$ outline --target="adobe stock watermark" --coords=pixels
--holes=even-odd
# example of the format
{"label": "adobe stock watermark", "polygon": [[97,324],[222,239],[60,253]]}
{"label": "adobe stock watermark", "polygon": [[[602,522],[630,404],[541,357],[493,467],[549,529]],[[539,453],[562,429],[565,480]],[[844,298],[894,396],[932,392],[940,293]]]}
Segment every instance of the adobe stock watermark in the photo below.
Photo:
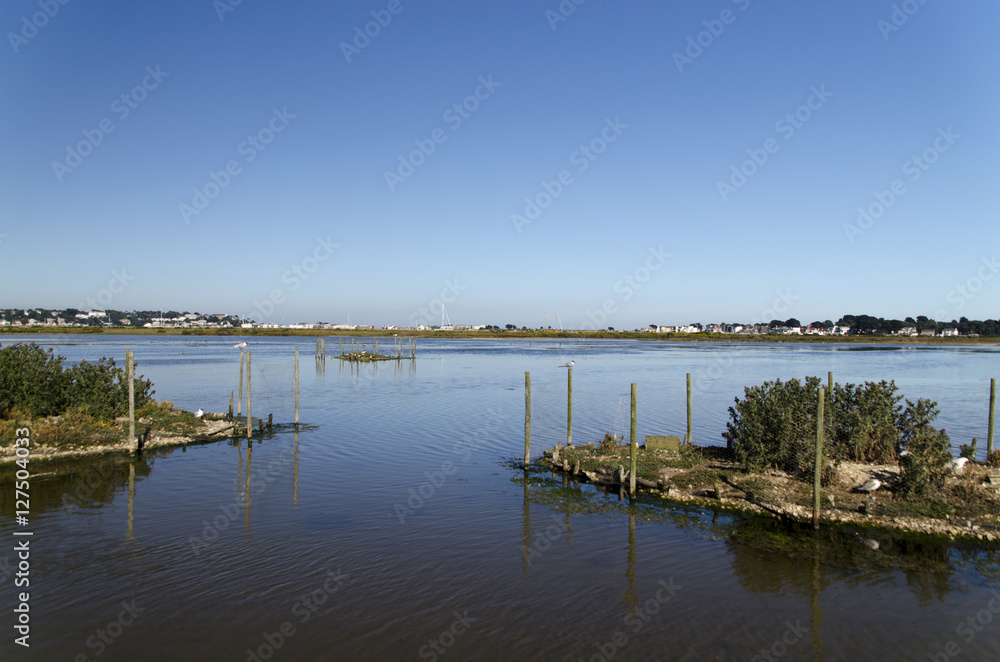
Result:
{"label": "adobe stock watermark", "polygon": [[576,9],[587,0],[561,0],[555,10],[550,9],[545,11],[544,16],[553,31],[556,31],[559,24],[567,21],[569,17],[575,13]]}
{"label": "adobe stock watermark", "polygon": [[[977,636],[981,632],[994,621],[994,615],[1000,614],[1000,591],[994,588],[991,592],[993,596],[985,606],[974,614],[968,616],[959,623],[955,629],[956,635],[962,639],[966,644],[970,644]],[[927,657],[934,662],[947,662],[953,657],[957,657],[963,651],[956,640],[950,640],[943,646],[942,650],[928,653]]]}
{"label": "adobe stock watermark", "polygon": [[28,43],[33,38],[59,13],[61,6],[67,5],[71,0],[39,0],[37,4],[41,11],[33,13],[30,17],[26,15],[22,17],[21,29],[17,32],[8,32],[8,39],[15,54],[19,53],[20,48]]}
{"label": "adobe stock watermark", "polygon": [[[397,186],[405,181],[436,152],[438,147],[448,139],[449,135],[446,129],[439,127],[431,131],[428,138],[414,140],[414,145],[418,148],[405,155],[398,155],[398,165],[394,171],[385,170],[384,176],[390,191],[395,192]],[[470,95],[448,107],[442,114],[442,121],[447,124],[452,132],[457,131],[467,119],[481,107],[482,102],[488,100],[502,83],[493,80],[493,74],[478,77],[478,84]]]}
{"label": "adobe stock watermark", "polygon": [[[210,520],[206,519],[202,522],[202,530],[199,536],[192,536],[187,540],[191,552],[196,558],[215,541],[239,516],[246,507],[246,494],[240,493],[228,504],[219,504],[217,509],[221,512]],[[252,493],[250,497],[258,496],[265,492],[272,483],[279,478],[283,469],[290,465],[294,458],[294,447],[286,446],[281,452],[278,458],[270,462],[264,470],[257,469],[249,477]]]}
{"label": "adobe stock watermark", "polygon": [[768,647],[760,649],[759,654],[750,658],[751,662],[774,662],[783,657],[788,653],[789,649],[799,643],[808,632],[808,628],[802,626],[801,621],[797,619],[794,624],[790,621],[785,622],[786,627],[781,636]]}
{"label": "adobe stock watermark", "polygon": [[296,622],[301,626],[313,619],[317,611],[329,601],[331,597],[337,594],[349,576],[341,574],[339,567],[336,571],[325,570],[325,580],[320,587],[300,597],[293,605],[290,611],[291,615],[296,620],[288,619],[284,620],[275,631],[262,633],[259,644],[252,648],[246,648],[247,662],[264,662],[271,659],[297,632]]}
{"label": "adobe stock watermark", "polygon": [[400,0],[390,0],[384,9],[370,11],[373,20],[366,22],[363,26],[355,26],[354,31],[354,36],[351,44],[343,41],[339,45],[347,63],[351,63],[353,57],[360,55],[362,51],[370,45],[374,39],[380,35],[383,29],[389,26],[395,16],[401,13],[406,8]]}
{"label": "adobe stock watermark", "polygon": [[[847,223],[842,226],[849,243],[853,244],[856,237],[868,231],[908,190],[903,178],[897,178],[884,190],[876,189],[873,194],[874,202],[857,208],[858,216],[855,224]],[[950,149],[962,135],[953,133],[951,126],[946,129],[940,127],[937,131],[937,136],[929,146],[903,163],[901,167],[902,174],[912,183],[920,179],[939,159],[942,154]]]}
{"label": "adobe stock watermark", "polygon": [[106,287],[100,290],[95,297],[90,297],[86,298],[85,302],[78,304],[78,308],[82,310],[90,310],[103,309],[107,308],[117,294],[121,293],[127,288],[129,283],[135,280],[135,276],[128,274],[126,267],[119,270],[111,270],[111,276]]}
{"label": "adobe stock watermark", "polygon": [[[728,181],[718,180],[716,184],[717,190],[724,203],[767,163],[771,156],[780,150],[781,145],[775,137],[767,137],[760,146],[747,149],[746,153],[749,158],[738,165],[731,165]],[[810,86],[810,94],[803,103],[793,111],[786,114],[775,122],[774,129],[785,142],[789,140],[812,118],[814,113],[822,108],[834,94],[826,89],[825,84],[821,84],[817,90],[816,86]]]}
{"label": "adobe stock watermark", "polygon": [[73,659],[77,662],[83,662],[100,656],[120,638],[129,627],[133,625],[138,617],[146,608],[137,606],[136,599],[120,602],[122,607],[117,616],[102,627],[96,629],[87,639],[85,643],[87,648],[91,650],[93,654],[83,653],[79,654]]}
{"label": "adobe stock watermark", "polygon": [[[634,636],[641,632],[647,624],[651,622],[664,606],[669,603],[682,587],[674,584],[674,580],[672,576],[669,580],[658,580],[659,587],[654,596],[642,603],[634,613],[626,613],[623,619],[623,623]],[[580,662],[586,660],[590,662],[603,662],[615,659],[619,651],[630,643],[629,635],[624,630],[620,629],[614,632],[609,640],[605,642],[592,644],[598,651],[587,658],[579,657]]]}
{"label": "adobe stock watermark", "polygon": [[892,33],[896,32],[902,27],[926,4],[927,0],[905,0],[899,4],[893,4],[888,20],[884,19],[879,19],[876,24],[883,37],[884,41],[888,41]]}
{"label": "adobe stock watermark", "polygon": [[[952,310],[956,313],[962,310],[984,287],[988,283],[994,279],[1000,270],[1000,265],[995,254],[989,258],[983,257],[977,270],[962,283],[958,284],[947,293],[946,301],[952,305]],[[947,309],[942,308],[937,310],[934,315],[934,319],[941,321],[947,319],[949,313]]]}
{"label": "adobe stock watermark", "polygon": [[418,653],[421,659],[427,659],[432,662],[436,662],[439,656],[443,656],[455,643],[457,638],[468,631],[472,623],[479,619],[469,617],[467,608],[462,614],[458,611],[453,612],[454,619],[448,628],[444,629],[439,635],[430,639],[419,649]]}
{"label": "adobe stock watermark", "polygon": [[539,559],[545,552],[549,550],[554,542],[562,535],[566,533],[567,529],[565,518],[560,518],[554,514],[549,517],[554,523],[548,526],[543,532],[537,534],[533,537],[532,542],[528,549],[528,553],[524,560],[527,566],[531,567],[534,560]]}
{"label": "adobe stock watermark", "polygon": [[[406,518],[415,514],[443,487],[446,479],[457,471],[457,465],[449,460],[445,460],[438,471],[425,471],[426,481],[408,489],[408,497],[404,506],[401,502],[394,503],[394,513],[401,524],[405,524]],[[463,463],[470,460],[474,451],[480,450],[493,440],[493,436],[501,426],[502,408],[488,410],[485,422],[472,433],[464,436],[462,440],[455,443],[452,450],[453,454],[460,454],[458,462]]]}
{"label": "adobe stock watermark", "polygon": [[243,3],[243,0],[213,0],[212,5],[213,9],[215,10],[220,22],[224,22],[227,13],[231,13],[239,6]]}
{"label": "adobe stock watermark", "polygon": [[434,298],[425,306],[421,306],[409,316],[409,326],[431,326],[443,320],[445,315],[446,305],[454,302],[468,288],[460,283],[457,278],[444,280],[444,286],[438,297]]}
{"label": "adobe stock watermark", "polygon": [[[114,120],[110,117],[105,117],[98,122],[95,128],[82,130],[83,139],[74,145],[66,145],[66,156],[60,161],[53,161],[51,165],[58,182],[62,183],[65,176],[73,172],[116,128]],[[152,91],[156,90],[165,78],[169,77],[169,72],[162,72],[159,64],[154,67],[150,66],[145,67],[146,74],[139,83],[113,100],[108,108],[121,121],[126,120],[148,96]]]}
{"label": "adobe stock watermark", "polygon": [[[553,181],[541,181],[542,191],[531,197],[525,198],[525,206],[522,214],[511,214],[511,220],[517,233],[521,235],[524,226],[531,224],[563,194],[565,190],[575,182],[572,169],[562,169]],[[597,137],[582,145],[572,152],[569,158],[570,165],[574,167],[577,174],[581,174],[607,150],[608,146],[616,141],[629,126],[621,122],[620,117],[616,116],[613,120],[606,118],[604,126]]]}
{"label": "adobe stock watermark", "polygon": [[[687,36],[687,45],[683,52],[673,51],[672,58],[680,74],[684,72],[684,67],[691,64],[703,54],[707,48],[710,48],[723,33],[728,25],[733,25],[738,15],[728,8],[722,10],[717,18],[704,20],[702,23],[705,28],[694,36]],[[737,5],[740,11],[744,11],[751,5],[751,0],[731,0],[733,4]]]}
{"label": "adobe stock watermark", "polygon": [[[331,257],[340,246],[327,235],[327,237],[317,237],[311,254],[306,256],[299,262],[291,266],[282,273],[280,281],[288,286],[288,292],[294,292],[317,271],[320,265]],[[254,299],[252,303],[263,319],[268,317],[274,313],[276,307],[286,302],[286,291],[282,288],[274,288],[267,297],[260,301]]]}
{"label": "adobe stock watermark", "polygon": [[[191,205],[180,203],[178,208],[182,219],[188,225],[192,216],[197,216],[208,207],[215,198],[231,184],[232,180],[243,172],[243,166],[238,159],[230,159],[220,171],[208,171],[209,181],[202,186],[192,189]],[[287,107],[280,109],[274,108],[266,125],[239,143],[236,148],[237,153],[243,157],[243,163],[248,164],[254,161],[279,134],[284,131],[296,116],[288,112]]]}
{"label": "adobe stock watermark", "polygon": [[578,327],[583,330],[590,330],[603,329],[612,315],[616,314],[620,309],[620,302],[627,302],[651,279],[652,275],[661,269],[672,256],[671,252],[667,253],[662,245],[657,248],[651,247],[647,250],[649,254],[644,263],[614,283],[613,290],[619,297],[605,299],[599,307],[586,312],[587,320]]}

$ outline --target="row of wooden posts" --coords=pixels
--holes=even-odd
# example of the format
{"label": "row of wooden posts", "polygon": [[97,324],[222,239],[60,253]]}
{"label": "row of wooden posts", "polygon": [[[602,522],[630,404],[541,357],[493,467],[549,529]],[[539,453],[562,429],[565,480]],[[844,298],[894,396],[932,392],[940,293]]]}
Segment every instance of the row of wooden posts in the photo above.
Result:
{"label": "row of wooden posts", "polygon": [[[833,371],[828,373],[828,383],[826,387],[820,387],[818,397],[816,448],[814,470],[813,526],[819,529],[819,518],[821,493],[822,457],[825,399],[827,391],[833,392]],[[630,422],[630,468],[629,493],[634,496],[636,492],[637,450],[636,420],[637,384],[632,382],[631,387]],[[530,372],[525,371],[525,427],[524,466],[526,470],[530,463],[531,398]],[[996,393],[996,379],[992,378],[990,386],[989,417],[987,437],[987,459],[993,452]],[[573,367],[568,369],[567,400],[567,446],[572,445],[572,387]],[[686,373],[687,431],[685,443],[689,445],[693,444],[691,394],[691,373]]]}
{"label": "row of wooden posts", "polygon": [[[244,372],[244,353],[246,365],[246,400],[247,404],[246,423],[247,439],[252,438],[251,395],[251,350],[241,350],[240,365],[239,398],[236,405],[236,419],[240,418],[242,414],[241,409],[243,394]],[[297,428],[299,424],[299,351],[296,347],[294,351],[294,422]],[[233,394],[231,391],[229,410],[230,416],[233,417]]]}

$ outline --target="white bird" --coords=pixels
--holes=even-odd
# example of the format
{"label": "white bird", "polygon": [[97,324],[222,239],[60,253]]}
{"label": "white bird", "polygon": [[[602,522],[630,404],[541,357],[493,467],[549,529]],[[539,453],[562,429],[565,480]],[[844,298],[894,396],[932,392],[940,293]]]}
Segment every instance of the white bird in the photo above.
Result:
{"label": "white bird", "polygon": [[871,494],[873,492],[879,489],[882,485],[881,481],[873,478],[856,488],[857,491]]}
{"label": "white bird", "polygon": [[204,414],[204,413],[203,409],[199,408],[193,415],[197,418],[202,418]]}
{"label": "white bird", "polygon": [[232,345],[235,348],[242,349],[246,347],[248,343],[246,341],[242,341],[242,342]]}
{"label": "white bird", "polygon": [[572,368],[575,364],[575,361],[572,360],[567,363],[559,366],[558,367]]}
{"label": "white bird", "polygon": [[949,462],[949,467],[953,473],[960,474],[964,472],[965,465],[969,461],[968,458],[961,457],[953,459]]}

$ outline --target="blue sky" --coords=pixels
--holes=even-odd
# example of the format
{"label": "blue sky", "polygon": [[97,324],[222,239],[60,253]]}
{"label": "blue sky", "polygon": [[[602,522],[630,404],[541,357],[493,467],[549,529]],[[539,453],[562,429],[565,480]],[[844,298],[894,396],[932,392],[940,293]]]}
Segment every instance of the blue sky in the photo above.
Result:
{"label": "blue sky", "polygon": [[108,308],[227,312],[278,322],[439,323],[443,302],[451,322],[580,328],[797,318],[805,322],[851,314],[983,319],[1000,317],[1000,278],[996,277],[1000,92],[999,5],[990,1],[698,2],[444,2],[383,0],[341,3],[184,0],[168,3],[8,0],[0,13],[6,43],[0,53],[0,307],[77,307],[94,300]]}

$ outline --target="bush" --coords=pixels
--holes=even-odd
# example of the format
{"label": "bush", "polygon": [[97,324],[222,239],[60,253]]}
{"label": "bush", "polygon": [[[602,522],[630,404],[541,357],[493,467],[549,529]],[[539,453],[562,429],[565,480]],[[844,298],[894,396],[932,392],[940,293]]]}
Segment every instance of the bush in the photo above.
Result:
{"label": "bush", "polygon": [[0,349],[0,417],[7,417],[13,409],[18,409],[32,417],[40,417],[58,414],[64,409],[66,400],[66,380],[62,366],[63,358],[54,356],[51,350],[46,351],[34,343],[17,343]]}
{"label": "bush", "polygon": [[[911,495],[922,495],[942,483],[951,455],[947,433],[929,427],[937,414],[936,403],[927,400],[907,401],[905,409],[899,404],[902,399],[893,381],[875,383],[836,385],[827,397],[824,409],[824,454],[823,481],[832,480],[836,463],[842,460],[884,464],[894,462],[903,448],[910,450],[904,472],[908,471],[906,489]],[[811,477],[815,460],[816,412],[821,379],[808,376],[803,383],[794,378],[788,382],[776,381],[745,389],[745,397],[729,409],[730,417],[724,437],[735,458],[746,471],[753,472],[776,468]]]}
{"label": "bush", "polygon": [[[125,369],[117,367],[113,359],[103,357],[98,363],[94,364],[84,361],[66,370],[69,381],[67,392],[67,408],[86,412],[99,420],[107,421],[128,414],[128,381]],[[134,395],[136,408],[140,408],[151,400],[151,381],[140,378],[135,380]]]}
{"label": "bush", "polygon": [[[44,417],[72,411],[86,412],[98,420],[107,421],[128,412],[128,382],[125,369],[116,367],[114,360],[105,357],[95,364],[84,361],[65,369],[62,365],[63,357],[54,356],[51,350],[46,351],[34,343],[21,343],[0,349],[0,418],[5,418],[16,409],[31,417]],[[135,380],[135,402],[137,408],[149,402],[153,393],[151,382],[140,377]]]}
{"label": "bush", "polygon": [[906,400],[907,407],[901,418],[901,431],[900,446],[907,451],[900,457],[901,471],[899,493],[905,498],[924,498],[942,488],[950,470],[948,465],[952,459],[949,437],[944,429],[939,430],[932,428],[931,423],[938,414],[936,402],[920,399],[915,404]]}

